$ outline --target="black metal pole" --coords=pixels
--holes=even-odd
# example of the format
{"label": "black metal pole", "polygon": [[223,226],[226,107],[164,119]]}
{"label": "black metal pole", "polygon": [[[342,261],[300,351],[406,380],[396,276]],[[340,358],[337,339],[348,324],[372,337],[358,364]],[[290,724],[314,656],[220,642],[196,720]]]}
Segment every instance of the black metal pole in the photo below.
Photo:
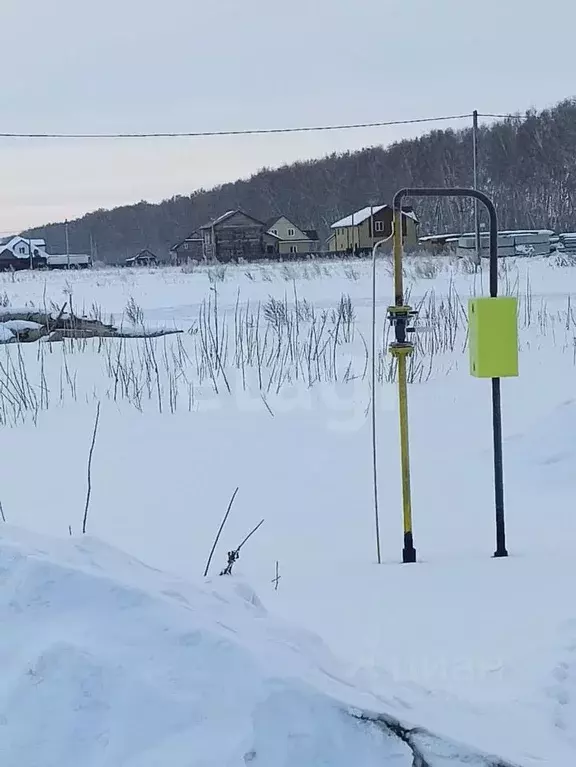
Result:
{"label": "black metal pole", "polygon": [[494,556],[498,558],[507,557],[504,508],[503,465],[502,433],[500,377],[491,379],[492,387],[493,438],[494,460],[494,476],[496,519],[496,549]]}
{"label": "black metal pole", "polygon": [[[502,436],[501,389],[500,378],[491,378],[492,396],[493,441],[494,475],[495,509],[496,517],[496,548],[494,556],[498,558],[507,557],[504,506],[503,455]],[[490,215],[490,272],[489,276],[490,288],[490,296],[495,298],[498,294],[498,228],[495,210],[494,215]]]}
{"label": "black metal pole", "polygon": [[[475,189],[461,188],[407,188],[399,190],[393,198],[393,211],[402,211],[402,200],[406,197],[465,197],[472,198],[484,204],[489,214],[490,226],[490,267],[489,280],[491,297],[498,297],[498,224],[496,211],[492,200],[485,194]],[[492,405],[494,472],[495,509],[496,519],[496,546],[495,557],[507,557],[504,505],[503,461],[502,432],[501,397],[500,378],[492,378]]]}

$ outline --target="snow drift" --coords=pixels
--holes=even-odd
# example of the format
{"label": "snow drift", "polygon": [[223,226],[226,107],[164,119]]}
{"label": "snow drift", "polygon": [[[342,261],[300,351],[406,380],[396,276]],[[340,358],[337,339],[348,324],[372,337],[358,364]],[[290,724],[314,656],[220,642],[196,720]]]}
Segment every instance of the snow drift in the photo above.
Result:
{"label": "snow drift", "polygon": [[[408,767],[413,763],[412,749],[395,727],[360,720],[361,712],[394,710],[396,700],[383,701],[354,687],[317,638],[272,620],[249,587],[233,578],[220,578],[197,586],[174,580],[95,540],[50,541],[3,526],[0,544],[0,750],[3,767],[202,767],[261,765],[268,767],[365,767],[389,765]],[[454,746],[417,732],[414,740],[429,756],[432,767],[449,757],[451,765],[463,764]],[[491,759],[459,753],[467,764],[497,764]]]}

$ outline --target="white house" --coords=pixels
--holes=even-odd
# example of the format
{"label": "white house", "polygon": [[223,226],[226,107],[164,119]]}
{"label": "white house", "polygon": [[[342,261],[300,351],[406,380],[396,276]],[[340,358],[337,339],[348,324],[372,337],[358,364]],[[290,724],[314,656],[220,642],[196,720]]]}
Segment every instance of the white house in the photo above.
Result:
{"label": "white house", "polygon": [[47,257],[46,250],[46,242],[42,239],[29,239],[19,236],[13,236],[0,240],[0,270],[20,270],[45,266]]}
{"label": "white house", "polygon": [[14,257],[23,259],[30,258],[31,255],[37,257],[46,257],[46,243],[44,239],[27,239],[18,235],[0,239],[0,254],[6,251]]}

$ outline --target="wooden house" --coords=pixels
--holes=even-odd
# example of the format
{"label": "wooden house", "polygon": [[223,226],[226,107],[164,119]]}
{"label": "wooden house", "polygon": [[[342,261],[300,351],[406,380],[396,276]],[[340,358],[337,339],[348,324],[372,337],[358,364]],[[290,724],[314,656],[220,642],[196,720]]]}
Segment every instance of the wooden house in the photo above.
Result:
{"label": "wooden house", "polygon": [[279,252],[280,237],[267,231],[265,223],[240,210],[231,210],[200,228],[202,238],[204,259],[225,262],[242,260],[251,261],[273,256]]}
{"label": "wooden house", "polygon": [[157,265],[158,261],[156,255],[147,249],[142,249],[139,253],[132,257],[125,260],[125,266],[153,266]]}
{"label": "wooden house", "polygon": [[190,261],[200,261],[204,259],[203,242],[202,234],[200,230],[195,230],[184,239],[175,244],[170,248],[171,262],[176,265],[183,265]]}

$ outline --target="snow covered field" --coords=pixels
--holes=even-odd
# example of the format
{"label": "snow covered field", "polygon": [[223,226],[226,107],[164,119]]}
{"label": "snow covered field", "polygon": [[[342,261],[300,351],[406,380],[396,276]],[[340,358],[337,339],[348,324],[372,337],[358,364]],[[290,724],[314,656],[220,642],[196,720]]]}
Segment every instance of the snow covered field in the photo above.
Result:
{"label": "snow covered field", "polygon": [[[367,347],[370,336],[370,264],[341,262],[180,270],[105,270],[92,272],[0,275],[0,304],[10,307],[61,305],[70,299],[76,311],[148,325],[182,328],[186,333],[152,341],[89,341],[0,347],[1,432],[0,499],[10,530],[0,548],[0,572],[9,573],[9,604],[0,606],[3,627],[11,624],[15,606],[49,598],[15,571],[18,558],[45,547],[55,583],[69,557],[82,572],[93,567],[117,584],[125,580],[126,561],[91,539],[80,554],[74,539],[57,545],[30,540],[11,526],[66,539],[81,532],[86,492],[86,468],[97,402],[102,406],[94,457],[88,531],[92,536],[193,584],[190,599],[207,619],[246,626],[242,641],[254,654],[272,631],[273,657],[262,679],[275,678],[304,680],[322,696],[382,713],[518,765],[572,765],[576,758],[576,609],[571,591],[573,581],[576,399],[574,393],[576,268],[549,260],[526,259],[501,265],[501,289],[520,297],[521,377],[503,382],[504,456],[509,559],[494,560],[490,385],[468,377],[465,311],[467,297],[487,290],[487,278],[444,260],[410,261],[406,267],[412,305],[420,306],[422,319],[410,390],[410,407],[415,541],[420,563],[399,565],[402,542],[395,388],[387,357],[385,313],[392,294],[390,263],[378,265],[380,499],[383,566],[375,564]],[[0,657],[17,670],[70,642],[85,654],[71,660],[78,678],[129,666],[120,642],[134,639],[119,626],[109,653],[73,633],[73,612],[62,625],[54,612],[44,646],[23,644],[25,631],[42,632],[41,611],[14,629],[1,632]],[[242,596],[232,594],[229,607],[210,606],[228,586],[217,577],[204,587],[201,575],[218,526],[235,487],[240,488],[211,569],[213,576],[226,564],[226,556],[262,518],[266,522],[244,548],[234,571],[255,590],[268,611],[252,618],[266,624],[252,644]],[[11,748],[9,766],[32,767],[39,751],[20,751],[23,736],[8,711],[31,704],[16,670],[0,686],[0,751]],[[375,764],[374,739],[392,764],[411,763],[399,744],[351,733],[343,737],[367,755],[335,762],[324,737],[322,762],[302,752],[279,764]],[[276,644],[290,643],[282,619],[318,634],[340,661],[333,688],[311,668],[328,663],[323,650],[315,655],[307,639],[294,639],[302,665],[295,671]],[[169,759],[175,765],[243,764],[238,757],[270,746],[246,746],[246,730],[238,723],[237,750],[180,761]],[[167,765],[153,750],[147,760],[134,750],[105,760],[92,742],[91,765]],[[118,606],[88,585],[99,610],[82,609],[83,619],[102,628],[105,614]],[[85,748],[99,733],[70,731],[71,723],[57,731]],[[182,615],[164,615],[156,604],[154,627],[180,625]],[[70,767],[81,757],[65,762],[54,734],[51,766]],[[156,659],[153,674],[168,673],[161,659],[175,650],[168,640]],[[159,589],[141,574],[131,576],[130,587]],[[259,694],[237,683],[252,709]],[[52,660],[59,674],[66,674],[66,652]],[[183,728],[176,714],[160,738]],[[62,714],[77,704],[62,696]],[[202,743],[222,741],[205,730]],[[276,721],[292,716],[280,704]],[[30,566],[32,581],[45,571]],[[242,715],[231,707],[228,716],[236,722]],[[256,764],[277,764],[262,754]],[[277,561],[281,578],[276,591],[274,581]]]}

